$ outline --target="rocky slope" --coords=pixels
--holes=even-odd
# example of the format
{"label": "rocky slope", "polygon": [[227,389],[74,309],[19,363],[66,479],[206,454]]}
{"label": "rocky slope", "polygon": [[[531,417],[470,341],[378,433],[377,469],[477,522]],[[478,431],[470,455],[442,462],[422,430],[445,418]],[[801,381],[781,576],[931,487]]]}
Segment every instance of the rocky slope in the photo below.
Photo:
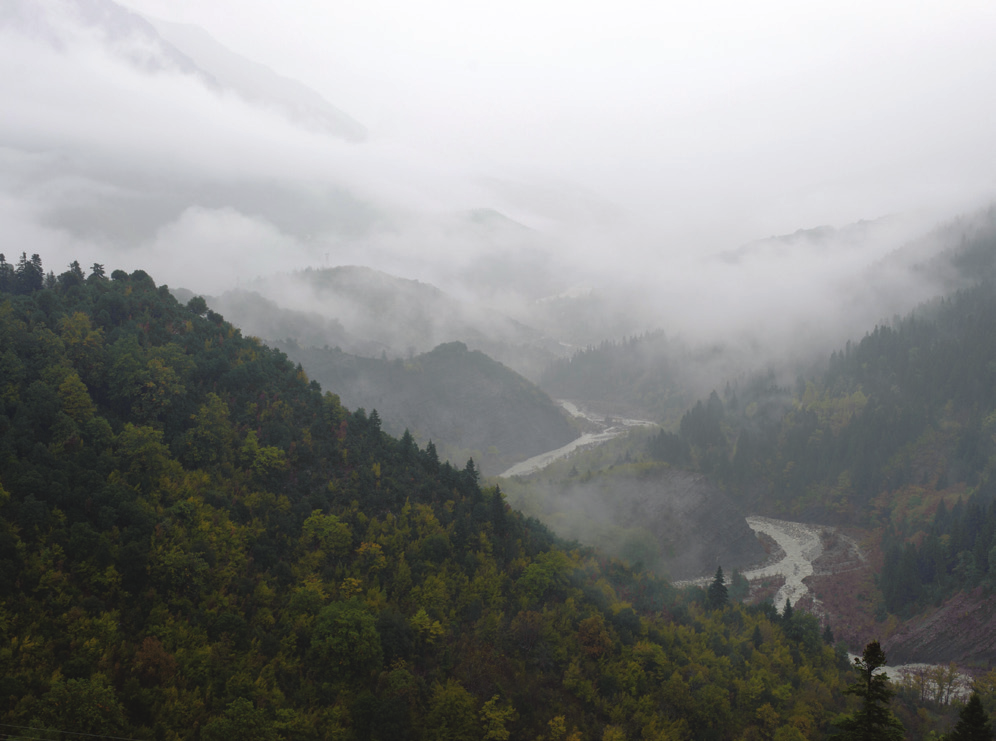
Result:
{"label": "rocky slope", "polygon": [[991,667],[996,659],[996,596],[980,588],[970,592],[961,592],[945,602],[937,609],[907,622],[882,645],[893,663],[945,663],[953,661],[962,666],[971,665]]}

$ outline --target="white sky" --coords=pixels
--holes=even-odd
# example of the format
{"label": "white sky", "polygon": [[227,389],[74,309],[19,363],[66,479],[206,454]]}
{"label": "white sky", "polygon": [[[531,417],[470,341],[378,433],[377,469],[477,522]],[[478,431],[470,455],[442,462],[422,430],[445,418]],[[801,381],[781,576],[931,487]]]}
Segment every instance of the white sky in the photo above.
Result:
{"label": "white sky", "polygon": [[242,0],[125,0],[129,7],[169,20],[196,23],[232,49],[310,85],[369,128],[373,141],[389,141],[467,177],[497,178],[505,183],[496,204],[514,212],[538,188],[561,188],[581,199],[602,199],[629,212],[661,239],[712,250],[771,234],[827,223],[837,225],[894,212],[930,208],[942,211],[971,207],[996,195],[996,149],[990,140],[996,118],[996,43],[996,2],[974,2],[806,2],[714,0],[710,2],[564,2],[509,0],[503,2],[363,0],[329,2]]}
{"label": "white sky", "polygon": [[[368,128],[370,139],[358,145],[308,131],[235,96],[214,94],[187,75],[146,73],[121,55],[143,50],[67,29],[63,46],[2,28],[5,13],[42,10],[71,29],[77,0],[0,0],[0,216],[1,252],[38,251],[56,272],[72,260],[151,272],[159,281],[217,295],[242,279],[323,264],[364,264],[451,290],[512,292],[517,282],[555,293],[580,284],[614,292],[648,312],[647,327],[722,332],[735,325],[789,338],[813,337],[821,326],[857,333],[931,295],[931,286],[867,289],[882,300],[854,299],[859,274],[909,238],[913,225],[877,228],[853,243],[762,250],[745,264],[706,259],[759,238],[826,224],[839,226],[896,213],[921,216],[917,229],[996,200],[996,43],[996,2],[736,2],[600,3],[359,0],[121,0],[133,9],[165,20],[198,24],[232,50],[310,86]],[[536,231],[470,226],[461,210],[495,208]]]}

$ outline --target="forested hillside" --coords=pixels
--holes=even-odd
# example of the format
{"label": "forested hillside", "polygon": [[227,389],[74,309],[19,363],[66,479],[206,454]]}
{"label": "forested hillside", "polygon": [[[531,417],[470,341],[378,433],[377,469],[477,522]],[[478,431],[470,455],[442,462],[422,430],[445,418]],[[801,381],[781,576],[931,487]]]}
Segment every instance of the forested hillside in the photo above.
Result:
{"label": "forested hillside", "polygon": [[[602,550],[675,579],[696,578],[712,574],[719,564],[730,570],[760,563],[767,557],[755,534],[746,523],[744,512],[731,501],[729,496],[706,477],[661,464],[623,462],[580,472],[568,461],[558,466],[525,479],[513,478],[504,484],[510,502],[538,518],[562,536],[598,546]],[[569,465],[572,473],[564,472]]]}
{"label": "forested hillside", "polygon": [[[710,473],[747,509],[798,519],[863,527],[881,537],[885,565],[877,581],[881,591],[878,620],[890,613],[906,619],[965,590],[992,589],[996,565],[993,503],[996,483],[996,292],[988,280],[924,306],[832,354],[824,374],[799,380],[794,390],[779,387],[771,377],[729,388],[688,410],[676,431],[661,431],[647,446],[652,458]],[[976,641],[977,651],[958,652],[978,662],[992,656],[996,647]],[[982,635],[992,626],[967,617],[958,630]]]}
{"label": "forested hillside", "polygon": [[992,415],[996,408],[996,300],[992,284],[985,283],[929,305],[892,325],[878,327],[859,342],[831,355],[828,369],[821,377],[799,381],[793,394],[763,380],[742,388],[728,388],[722,400],[716,393],[686,413],[676,433],[662,432],[650,445],[654,456],[705,468],[760,507],[779,512],[807,512],[858,524],[924,521],[924,510],[889,506],[892,495],[917,493],[936,505],[941,492],[965,491],[988,478],[993,454]]}
{"label": "forested hillside", "polygon": [[440,462],[433,449],[382,433],[376,415],[349,411],[280,354],[241,334],[196,297],[183,306],[144,272],[105,274],[102,266],[45,276],[38,257],[0,265],[0,720],[5,730],[35,729],[136,738],[188,739],[621,738],[665,739],[810,738],[824,735],[844,702],[842,656],[822,642],[815,618],[727,604],[722,590],[677,593],[666,583],[585,549],[558,543],[544,528],[509,509],[497,488],[482,489],[472,462],[461,470]]}
{"label": "forested hillside", "polygon": [[569,358],[557,359],[551,363],[540,378],[540,386],[555,396],[594,404],[619,413],[650,414],[662,419],[668,412],[680,413],[695,397],[686,383],[683,360],[687,360],[687,351],[667,338],[663,332],[654,332],[616,342],[608,341],[577,351]]}

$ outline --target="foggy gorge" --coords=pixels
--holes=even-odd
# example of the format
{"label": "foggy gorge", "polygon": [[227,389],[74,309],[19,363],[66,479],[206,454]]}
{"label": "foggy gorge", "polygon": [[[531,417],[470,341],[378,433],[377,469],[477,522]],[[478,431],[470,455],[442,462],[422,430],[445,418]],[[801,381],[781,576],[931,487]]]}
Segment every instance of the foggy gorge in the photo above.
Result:
{"label": "foggy gorge", "polygon": [[[696,6],[402,3],[378,0],[360,5],[176,0],[0,0],[0,520],[1,633],[0,729],[160,738],[822,738],[866,720],[847,689],[879,640],[888,660],[890,714],[908,739],[946,734],[996,709],[996,383],[996,179],[992,135],[995,13],[987,2],[798,6],[774,0]],[[93,712],[73,717],[65,696]]]}

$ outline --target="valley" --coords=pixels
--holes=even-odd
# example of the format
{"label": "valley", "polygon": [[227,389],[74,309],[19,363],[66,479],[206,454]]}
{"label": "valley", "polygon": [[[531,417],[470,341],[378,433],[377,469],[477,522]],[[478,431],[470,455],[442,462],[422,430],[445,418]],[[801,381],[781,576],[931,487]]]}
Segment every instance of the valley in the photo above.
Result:
{"label": "valley", "polygon": [[0,321],[0,738],[95,738],[170,741],[830,741],[991,739],[996,709],[996,213],[988,95],[996,17],[979,3],[890,8],[580,4],[565,8],[528,5],[173,2],[166,0],[0,0]]}
{"label": "valley", "polygon": [[[343,731],[367,724],[385,738],[395,722],[432,724],[446,701],[438,688],[376,720],[366,706],[394,707],[384,673],[405,684],[425,675],[462,697],[504,696],[533,734],[551,723],[546,707],[581,708],[607,719],[620,700],[629,704],[633,727],[652,728],[660,716],[640,713],[638,698],[691,686],[664,651],[651,662],[670,676],[619,690],[625,657],[680,643],[705,666],[722,655],[798,656],[777,672],[813,665],[839,692],[849,669],[820,626],[854,649],[880,634],[895,657],[934,666],[896,670],[904,722],[935,728],[959,701],[943,665],[954,650],[981,682],[989,655],[985,555],[991,548],[986,478],[966,478],[990,459],[991,417],[974,421],[958,412],[962,383],[987,356],[964,355],[965,365],[952,365],[954,340],[979,344],[987,319],[930,344],[936,328],[991,316],[987,286],[961,292],[928,319],[876,330],[795,390],[780,386],[774,373],[738,378],[661,425],[634,415],[607,415],[611,398],[557,402],[523,376],[457,339],[411,357],[369,357],[284,339],[277,350],[243,334],[196,295],[183,304],[143,272],[70,269],[48,289],[39,262],[22,258],[14,268],[0,264],[1,332],[6,383],[1,424],[0,579],[46,583],[54,568],[64,575],[61,600],[82,605],[62,618],[100,647],[99,626],[120,614],[117,647],[71,658],[31,590],[7,611],[9,631],[42,625],[44,672],[64,666],[70,678],[47,683],[39,723],[60,727],[60,692],[105,693],[111,718],[94,729],[126,728],[124,716],[150,697],[171,718],[179,690],[196,697],[199,680],[178,680],[174,665],[196,677],[198,662],[182,645],[231,652],[233,664],[298,662],[304,683],[278,678],[268,698],[307,725],[319,723],[317,692],[332,693],[350,712],[333,722]],[[763,585],[774,605],[710,604],[688,579],[706,583],[717,565]],[[946,601],[941,611],[902,618],[889,610],[917,604],[901,570],[918,565],[919,548],[951,576],[926,586]],[[943,427],[879,391],[878,373],[889,379],[889,393],[908,378],[888,365],[892,356],[918,361],[909,383],[930,387],[934,396],[912,400],[934,407]],[[21,688],[40,682],[18,648],[6,685],[18,699],[6,718],[32,721]],[[200,715],[219,734],[246,706],[235,689]],[[683,723],[721,736],[710,701],[683,709]],[[337,624],[365,625],[365,654],[335,638]],[[722,724],[752,728],[757,704],[744,700]],[[135,681],[108,663],[117,650],[138,657]],[[331,316],[308,322],[315,333],[350,331]],[[540,682],[507,690],[549,670],[556,677],[539,703]],[[935,355],[947,361],[948,384],[930,381]],[[162,625],[203,625],[181,640]],[[754,671],[746,660],[733,669],[747,682]],[[261,723],[275,724],[277,715],[255,708]],[[49,556],[65,549],[72,559],[54,565]],[[587,366],[561,368],[563,382]],[[968,397],[988,404],[985,385]],[[783,601],[792,600],[792,616],[778,614]],[[876,580],[891,567],[900,580]],[[728,681],[719,674],[699,691]],[[125,606],[138,593],[142,610]],[[865,374],[856,389],[848,373]]]}
{"label": "valley", "polygon": [[656,423],[645,420],[631,419],[609,415],[597,415],[568,400],[558,400],[557,403],[574,418],[584,420],[584,431],[581,436],[561,447],[541,453],[526,460],[517,463],[500,474],[502,478],[527,475],[537,472],[555,461],[565,459],[577,451],[592,447],[616,438],[633,428],[656,428]]}

